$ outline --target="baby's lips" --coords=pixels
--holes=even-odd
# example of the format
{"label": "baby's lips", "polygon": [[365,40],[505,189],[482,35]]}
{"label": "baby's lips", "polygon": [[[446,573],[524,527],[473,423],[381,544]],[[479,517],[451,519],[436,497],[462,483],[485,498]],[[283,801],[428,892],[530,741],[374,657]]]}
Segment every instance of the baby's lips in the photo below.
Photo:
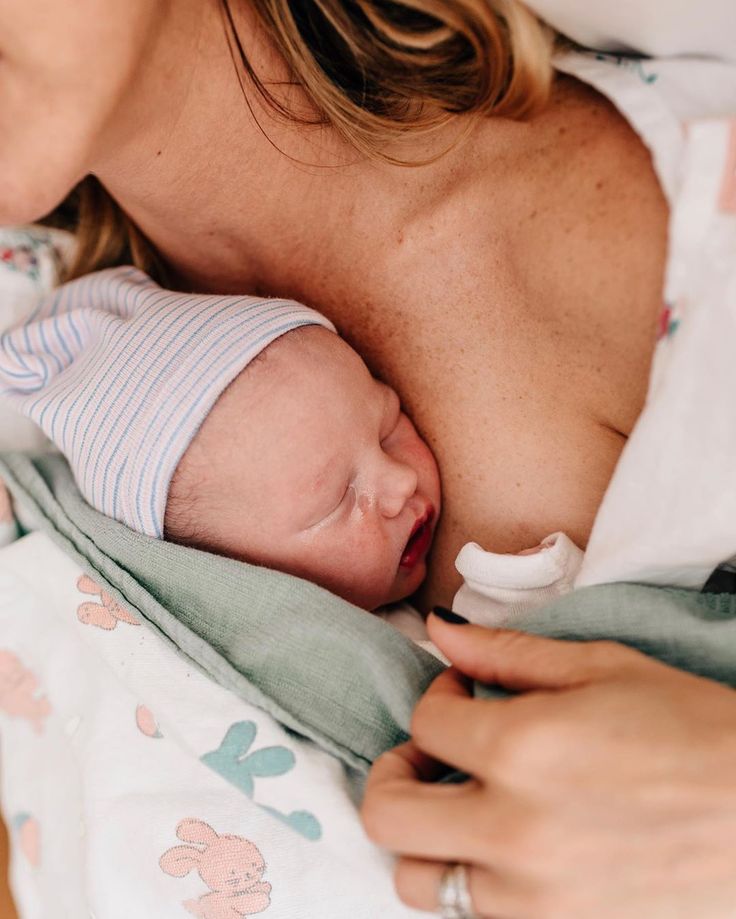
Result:
{"label": "baby's lips", "polygon": [[422,559],[427,552],[432,542],[433,536],[433,528],[434,508],[430,505],[422,516],[415,523],[408,541],[403,551],[400,562],[400,567],[411,569]]}

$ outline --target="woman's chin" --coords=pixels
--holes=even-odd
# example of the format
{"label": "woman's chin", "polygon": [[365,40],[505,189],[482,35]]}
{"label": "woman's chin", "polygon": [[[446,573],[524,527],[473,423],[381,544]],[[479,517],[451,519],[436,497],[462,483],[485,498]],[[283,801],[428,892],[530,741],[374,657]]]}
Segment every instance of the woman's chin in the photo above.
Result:
{"label": "woman's chin", "polygon": [[24,163],[7,162],[8,158],[0,157],[0,167],[4,176],[2,201],[0,201],[0,226],[22,225],[36,222],[47,216],[62,202],[79,179],[72,171],[61,169],[54,171],[47,166],[46,171],[42,168],[45,164],[36,157],[28,157]]}

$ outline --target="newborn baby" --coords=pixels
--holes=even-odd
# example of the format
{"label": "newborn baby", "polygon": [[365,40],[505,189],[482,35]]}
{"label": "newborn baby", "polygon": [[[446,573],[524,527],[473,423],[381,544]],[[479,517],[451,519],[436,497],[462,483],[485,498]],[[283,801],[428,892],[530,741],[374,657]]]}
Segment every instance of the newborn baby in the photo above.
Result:
{"label": "newborn baby", "polygon": [[[425,578],[427,557],[440,511],[440,483],[435,459],[401,408],[396,392],[377,380],[324,316],[294,301],[245,297],[198,296],[163,290],[138,269],[123,267],[100,272],[62,286],[20,327],[0,337],[0,389],[24,413],[36,421],[67,457],[83,496],[93,507],[140,533],[276,569],[313,581],[362,608],[374,610],[413,594]],[[462,549],[455,564],[466,582],[456,597],[457,610],[487,625],[502,624],[570,589],[583,553],[559,533],[532,551],[516,556],[489,554],[472,542]]]}
{"label": "newborn baby", "polygon": [[165,517],[165,538],[304,577],[367,610],[407,597],[417,589],[426,574],[425,560],[440,508],[439,474],[433,455],[403,411],[394,390],[372,377],[358,354],[333,332],[312,324],[279,337],[229,385],[213,407],[181,459],[170,485]]}
{"label": "newborn baby", "polygon": [[425,578],[427,556],[440,510],[439,474],[433,455],[401,408],[395,391],[372,377],[362,360],[338,335],[325,317],[294,301],[248,297],[198,296],[163,290],[137,269],[126,267],[103,271],[60,287],[24,325],[0,337],[0,388],[22,412],[35,420],[67,457],[82,495],[94,508],[145,535],[170,540],[307,578],[367,610],[410,596]]}

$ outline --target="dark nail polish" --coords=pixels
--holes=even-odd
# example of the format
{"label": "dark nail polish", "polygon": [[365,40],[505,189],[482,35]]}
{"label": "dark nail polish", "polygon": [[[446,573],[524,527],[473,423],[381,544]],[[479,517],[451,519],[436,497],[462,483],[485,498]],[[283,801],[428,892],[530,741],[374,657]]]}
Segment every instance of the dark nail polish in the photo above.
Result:
{"label": "dark nail polish", "polygon": [[439,618],[444,621],[451,624],[469,624],[469,620],[452,611],[449,609],[442,606],[435,606],[433,609],[433,613]]}

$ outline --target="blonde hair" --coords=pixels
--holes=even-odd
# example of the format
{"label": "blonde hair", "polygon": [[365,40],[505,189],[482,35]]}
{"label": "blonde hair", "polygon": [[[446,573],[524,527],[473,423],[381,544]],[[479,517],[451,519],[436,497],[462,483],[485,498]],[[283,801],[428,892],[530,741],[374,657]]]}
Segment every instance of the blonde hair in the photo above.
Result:
{"label": "blonde hair", "polygon": [[[237,31],[229,0],[220,0],[235,65],[243,69],[265,102],[283,117],[305,124],[330,124],[362,154],[402,165],[414,165],[389,152],[392,143],[407,132],[431,132],[448,123],[455,115],[524,118],[542,110],[549,97],[552,81],[553,34],[518,0],[248,0],[268,37],[286,61],[295,82],[304,88],[317,114],[300,114],[275,97],[251,67]],[[68,275],[72,278],[107,265],[129,260],[162,281],[163,267],[150,244],[96,179],[88,176],[75,191],[72,206],[80,249]]]}
{"label": "blonde hair", "polygon": [[47,222],[75,232],[77,244],[73,258],[65,272],[63,280],[70,280],[96,270],[121,264],[133,264],[145,271],[163,285],[167,283],[168,271],[152,245],[97,179],[90,174],[78,185],[64,203]]}
{"label": "blonde hair", "polygon": [[[336,128],[352,145],[369,156],[411,166],[385,152],[388,145],[407,130],[428,132],[441,127],[456,115],[494,115],[520,119],[540,110],[548,100],[552,79],[552,33],[518,0],[271,0],[250,0],[251,6],[319,113],[319,120]],[[272,107],[289,118],[312,124],[315,118],[296,115],[278,102],[252,69],[237,38],[230,12],[230,0],[222,0],[243,66],[257,89]]]}

